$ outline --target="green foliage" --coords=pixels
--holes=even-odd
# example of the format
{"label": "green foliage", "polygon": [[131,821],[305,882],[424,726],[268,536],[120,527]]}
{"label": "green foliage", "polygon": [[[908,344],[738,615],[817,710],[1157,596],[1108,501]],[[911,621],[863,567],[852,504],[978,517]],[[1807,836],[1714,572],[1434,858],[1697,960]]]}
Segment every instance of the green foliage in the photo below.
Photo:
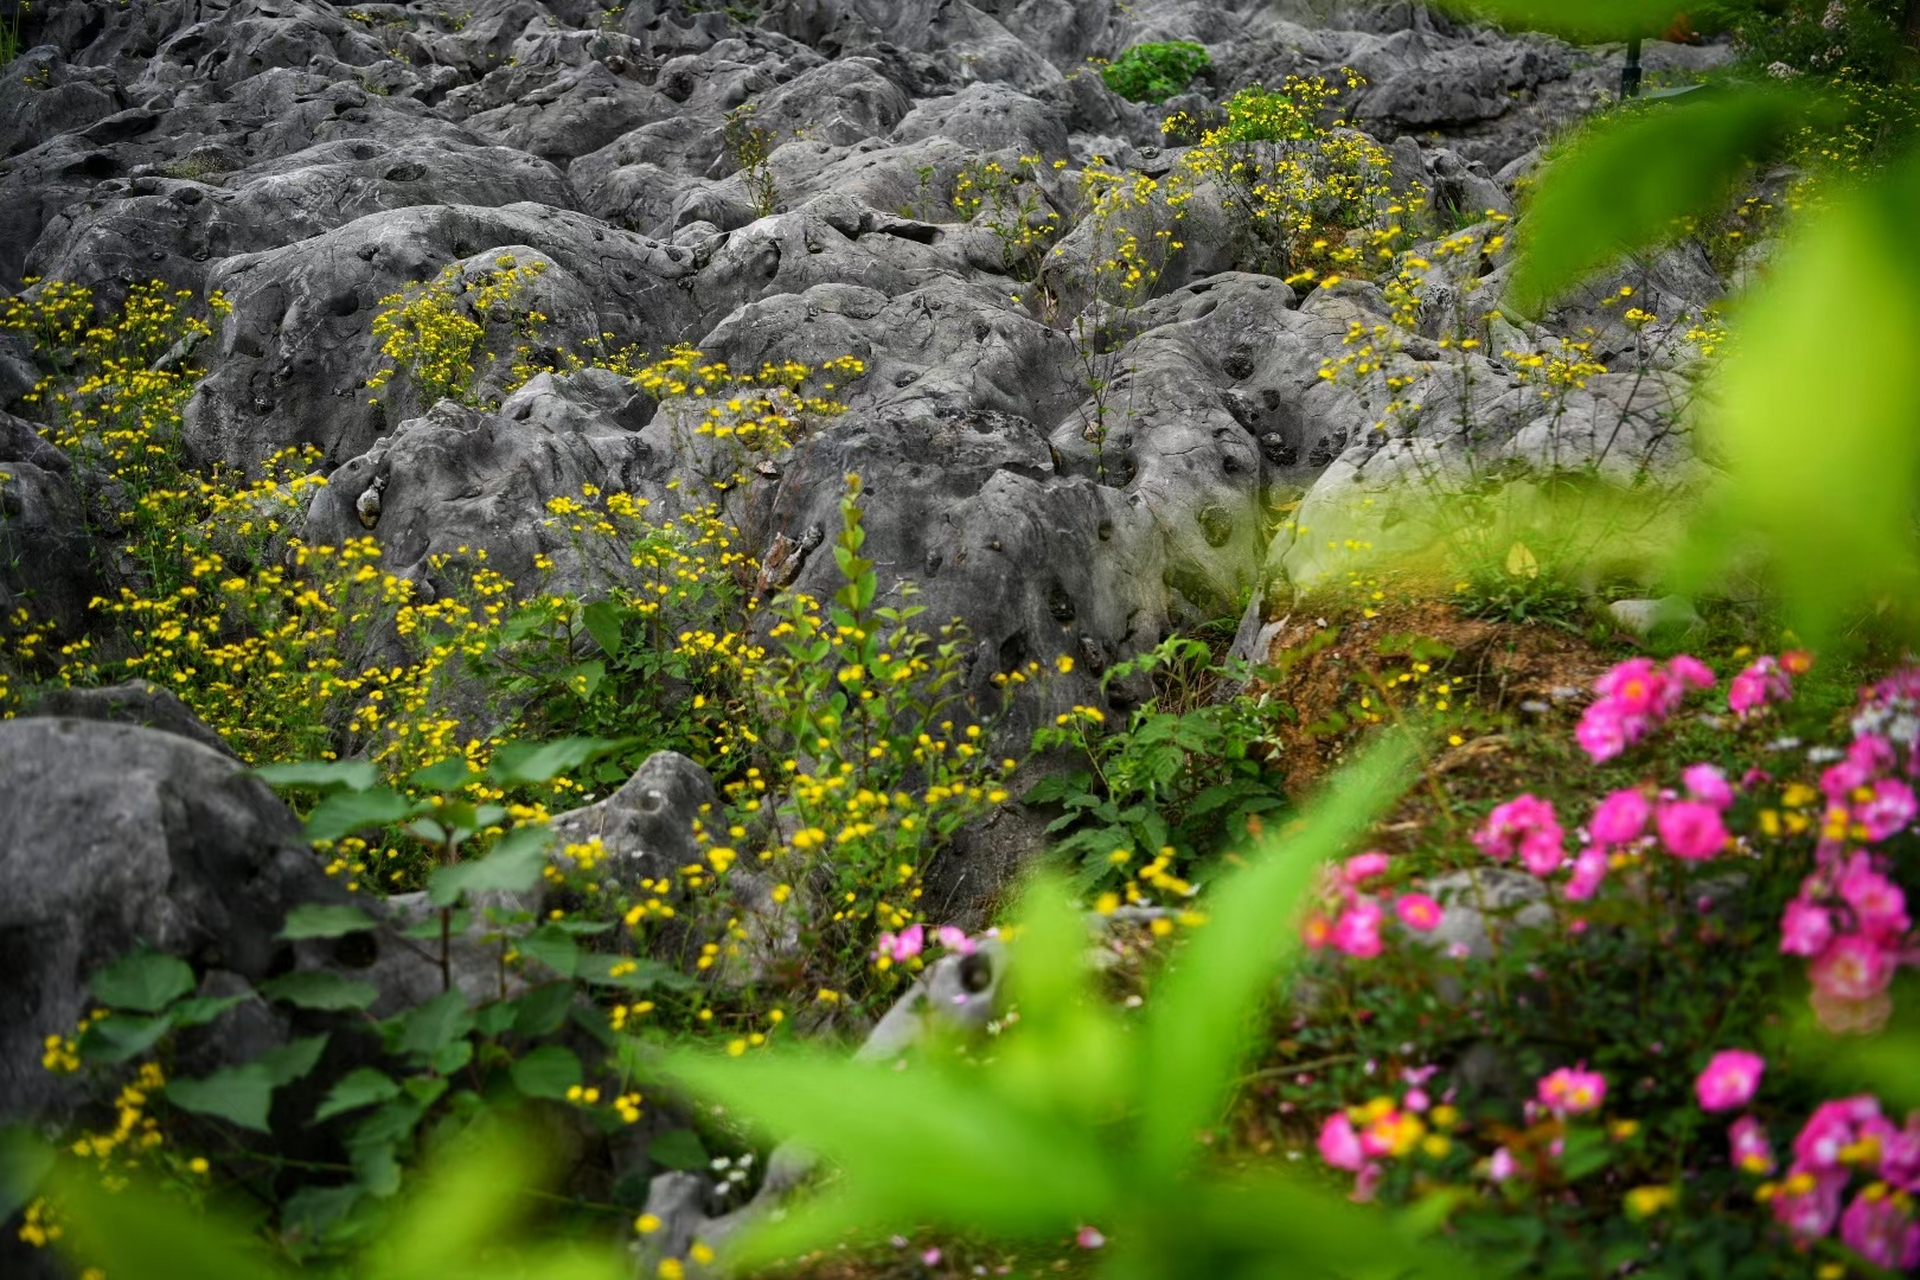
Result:
{"label": "green foliage", "polygon": [[938,1047],[904,1070],[798,1052],[736,1063],[681,1048],[664,1057],[668,1071],[702,1094],[793,1138],[832,1161],[838,1175],[820,1196],[759,1229],[737,1249],[736,1261],[751,1265],[834,1243],[849,1233],[868,1238],[932,1223],[1019,1241],[1057,1239],[1093,1223],[1111,1235],[1103,1270],[1118,1277],[1266,1275],[1276,1266],[1448,1275],[1457,1269],[1447,1253],[1414,1243],[1408,1225],[1359,1209],[1278,1173],[1238,1177],[1212,1167],[1197,1136],[1216,1124],[1254,1027],[1250,1020],[1297,945],[1297,932],[1282,925],[1322,862],[1336,853],[1396,796],[1407,750],[1390,743],[1340,775],[1320,809],[1218,885],[1211,922],[1181,952],[1167,985],[1133,1027],[1091,992],[1084,921],[1058,883],[1044,879],[1030,891],[1010,965],[1020,1023],[982,1064]]}
{"label": "green foliage", "polygon": [[1722,208],[1736,181],[1753,162],[1778,149],[1807,110],[1803,99],[1785,90],[1762,90],[1687,97],[1608,117],[1592,127],[1540,175],[1537,193],[1520,225],[1517,263],[1509,285],[1507,303],[1527,312],[1537,311],[1593,270],[1674,236],[1688,217],[1703,217]]}
{"label": "green foliage", "polygon": [[1187,41],[1145,43],[1133,45],[1101,69],[1102,80],[1110,90],[1133,102],[1158,103],[1185,90],[1195,76],[1211,68],[1211,59],[1203,45]]}
{"label": "green foliage", "polygon": [[397,373],[404,374],[424,407],[446,399],[478,405],[476,381],[484,369],[500,359],[500,353],[486,350],[489,339],[499,329],[520,339],[504,391],[520,386],[537,371],[530,362],[534,343],[547,317],[525,304],[524,295],[547,267],[541,260],[521,266],[512,254],[501,254],[490,268],[478,269],[452,263],[431,281],[413,285],[381,299],[372,334],[381,340],[380,353],[391,365],[366,381],[368,390],[383,387]]}
{"label": "green foliage", "polygon": [[754,105],[748,102],[727,113],[723,128],[723,145],[729,158],[741,174],[745,191],[757,217],[768,217],[777,212],[779,199],[776,181],[770,165],[770,156],[777,145],[773,132],[753,124]]}
{"label": "green foliage", "polygon": [[1065,812],[1049,824],[1053,857],[1077,868],[1076,888],[1125,888],[1132,899],[1142,892],[1138,878],[1145,873],[1150,886],[1165,888],[1199,858],[1236,849],[1247,841],[1250,818],[1282,808],[1286,800],[1263,758],[1274,750],[1273,729],[1290,708],[1261,700],[1208,696],[1229,674],[1212,665],[1210,648],[1200,639],[1175,636],[1137,658],[1113,665],[1102,677],[1103,690],[1117,682],[1152,679],[1156,696],[1133,709],[1125,726],[1106,732],[1104,714],[1092,707],[1075,707],[1035,735],[1034,749],[1067,748],[1091,766],[1040,781],[1023,796],[1029,804],[1058,804]]}
{"label": "green foliage", "polygon": [[1470,20],[1497,22],[1514,30],[1539,30],[1587,41],[1622,39],[1637,31],[1650,37],[1665,32],[1673,24],[1677,10],[1674,0],[1443,0],[1441,7]]}

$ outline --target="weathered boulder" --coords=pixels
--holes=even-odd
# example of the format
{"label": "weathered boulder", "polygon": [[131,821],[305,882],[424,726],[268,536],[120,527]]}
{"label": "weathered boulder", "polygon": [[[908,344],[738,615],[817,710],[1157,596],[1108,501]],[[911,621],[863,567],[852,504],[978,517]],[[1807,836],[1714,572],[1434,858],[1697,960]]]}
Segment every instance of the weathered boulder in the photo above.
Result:
{"label": "weathered boulder", "polygon": [[23,609],[34,624],[52,621],[62,636],[78,636],[85,628],[89,601],[101,592],[103,580],[93,563],[93,548],[71,462],[64,453],[42,439],[30,423],[0,411],[0,619],[9,619]]}

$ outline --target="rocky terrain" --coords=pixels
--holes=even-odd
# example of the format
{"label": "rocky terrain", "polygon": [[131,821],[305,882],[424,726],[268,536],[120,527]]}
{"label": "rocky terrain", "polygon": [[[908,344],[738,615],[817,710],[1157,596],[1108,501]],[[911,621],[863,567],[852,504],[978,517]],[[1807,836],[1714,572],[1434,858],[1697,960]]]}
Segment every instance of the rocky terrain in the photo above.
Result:
{"label": "rocky terrain", "polygon": [[[1364,80],[1339,109],[1392,153],[1397,183],[1420,182],[1430,233],[1474,235],[1491,298],[1507,265],[1485,213],[1509,212],[1545,141],[1616,89],[1619,53],[1463,26],[1417,4],[1238,0],[776,0],[725,9],[675,0],[433,0],[352,6],[309,0],[62,0],[29,13],[22,54],[0,72],[0,288],[73,280],[112,304],[144,280],[229,298],[233,309],[191,357],[207,371],[185,414],[183,438],[196,463],[257,471],[277,450],[313,445],[329,478],[305,517],[310,541],[335,544],[370,527],[392,572],[429,581],[433,556],[472,545],[515,580],[568,544],[540,521],[547,501],[591,485],[685,508],[706,462],[649,396],[605,370],[541,374],[490,407],[427,402],[402,382],[371,398],[380,299],[444,271],[482,272],[503,255],[542,267],[528,300],[550,319],[539,340],[559,350],[597,338],[660,353],[681,342],[737,367],[858,357],[865,372],[835,392],[848,406],[719,497],[757,556],[781,544],[804,558],[790,580],[821,597],[834,588],[833,558],[809,553],[836,524],[845,473],[865,478],[867,545],[889,602],[911,581],[930,617],[965,621],[973,689],[1032,659],[1075,658],[1049,700],[1096,701],[1100,672],[1187,624],[1239,614],[1246,656],[1293,584],[1338,572],[1337,538],[1415,548],[1432,533],[1393,496],[1469,407],[1503,458],[1564,460],[1626,429],[1677,474],[1686,469],[1684,362],[1658,341],[1725,288],[1697,243],[1630,266],[1537,322],[1500,322],[1505,351],[1441,349],[1437,302],[1396,439],[1371,429],[1384,405],[1321,371],[1348,352],[1350,326],[1386,323],[1391,304],[1364,280],[1317,288],[1253,270],[1231,208],[1202,191],[1151,297],[1119,318],[1117,408],[1100,434],[1075,314],[1113,323],[1089,297],[1090,246],[1077,224],[1076,175],[1096,159],[1163,179],[1182,154],[1161,123],[1180,111],[1204,120],[1237,88],[1353,68]],[[0,905],[8,1008],[0,1019],[0,1117],[50,1105],[36,1062],[42,1036],[72,1026],[86,973],[138,937],[250,978],[266,971],[268,938],[287,902],[337,893],[300,859],[290,814],[215,748],[122,727],[24,720],[0,730],[0,863],[36,893]],[[10,413],[0,418],[1,524],[17,553],[0,567],[0,613],[22,600],[77,631],[95,592],[71,461]],[[955,210],[955,185],[973,165],[1035,157],[1045,206],[1060,216],[1034,272],[1014,273],[994,233]],[[1089,65],[1142,41],[1200,41],[1214,65],[1188,92],[1156,107],[1125,101]],[[1586,339],[1599,372],[1547,414],[1515,357]],[[727,140],[728,115],[747,103],[773,146],[761,175],[741,171]],[[39,375],[21,338],[0,338],[0,401],[17,409]],[[1650,70],[1688,72],[1725,61],[1725,48],[1652,44]],[[1599,305],[1628,280],[1657,340]],[[156,692],[135,718],[192,729]],[[124,718],[75,696],[47,711],[91,719]],[[775,211],[761,215],[753,180],[768,173]]]}

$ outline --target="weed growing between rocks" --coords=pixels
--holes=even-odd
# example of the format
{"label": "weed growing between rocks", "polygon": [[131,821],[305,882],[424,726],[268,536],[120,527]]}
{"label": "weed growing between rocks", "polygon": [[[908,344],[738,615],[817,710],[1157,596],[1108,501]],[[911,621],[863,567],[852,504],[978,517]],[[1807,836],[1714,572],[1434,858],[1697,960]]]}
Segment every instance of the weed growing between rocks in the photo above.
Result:
{"label": "weed growing between rocks", "polygon": [[1194,78],[1211,68],[1212,62],[1204,46],[1190,41],[1167,41],[1132,45],[1101,69],[1101,79],[1109,89],[1132,102],[1159,103],[1186,90]]}
{"label": "weed growing between rocks", "polygon": [[723,143],[728,157],[740,173],[752,208],[758,217],[769,217],[778,210],[779,195],[769,159],[776,142],[772,132],[752,123],[753,105],[745,104],[728,113],[724,126]]}

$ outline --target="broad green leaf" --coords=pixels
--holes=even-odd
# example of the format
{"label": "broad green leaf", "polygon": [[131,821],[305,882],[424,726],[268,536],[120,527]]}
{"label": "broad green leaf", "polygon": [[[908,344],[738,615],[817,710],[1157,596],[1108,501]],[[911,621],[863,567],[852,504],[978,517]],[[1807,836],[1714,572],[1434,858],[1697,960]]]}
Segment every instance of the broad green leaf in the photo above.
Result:
{"label": "broad green leaf", "polygon": [[228,1220],[211,1206],[197,1207],[179,1197],[164,1195],[139,1180],[110,1193],[103,1187],[97,1170],[78,1161],[64,1162],[54,1172],[51,1194],[57,1200],[67,1229],[60,1241],[79,1273],[83,1266],[95,1268],[116,1280],[273,1280],[287,1275],[246,1227]]}
{"label": "broad green leaf", "polygon": [[565,1099],[569,1090],[582,1083],[582,1068],[578,1056],[564,1046],[544,1045],[532,1050],[516,1060],[509,1071],[516,1088],[528,1097],[561,1100]]}
{"label": "broad green leaf", "polygon": [[276,1082],[272,1071],[263,1064],[256,1062],[219,1071],[200,1079],[177,1078],[166,1083],[165,1093],[170,1103],[185,1110],[226,1120],[241,1127],[264,1133],[269,1132],[268,1118]]}
{"label": "broad green leaf", "polygon": [[473,1015],[462,992],[456,987],[430,999],[398,1018],[394,1047],[396,1052],[430,1058],[454,1040],[465,1035],[473,1024]]}
{"label": "broad green leaf", "polygon": [[177,957],[142,947],[122,955],[92,975],[89,985],[95,996],[109,1008],[153,1014],[195,988],[196,981],[191,967]]}
{"label": "broad green leaf", "polygon": [[546,860],[545,850],[552,839],[552,832],[544,827],[520,827],[509,833],[484,858],[437,869],[429,879],[428,898],[437,907],[450,907],[465,893],[503,892],[516,893],[531,889],[538,883]]}
{"label": "broad green leaf", "polygon": [[[1036,877],[1022,905],[1020,930],[1007,959],[1010,994],[1021,1015],[1020,1033],[1003,1039],[997,1048],[999,1079],[1008,1094],[1037,1109],[1075,1116],[1090,1126],[1109,1120],[1119,1108],[1130,1074],[1132,1044],[1122,1037],[1111,1005],[1094,991],[1087,953],[1092,942],[1084,912],[1075,907],[1057,876]],[[990,950],[980,954],[994,964],[1002,958]]]}
{"label": "broad green leaf", "polygon": [[388,788],[382,787],[361,791],[337,792],[324,798],[306,818],[306,835],[311,842],[336,841],[355,831],[402,821],[420,811],[420,807]]}
{"label": "broad green leaf", "polygon": [[331,971],[321,969],[292,972],[261,984],[260,991],[265,996],[303,1008],[328,1011],[365,1010],[378,998],[379,990],[374,984],[350,979]]}
{"label": "broad green leaf", "polygon": [[1628,253],[1678,236],[1681,218],[1714,212],[1746,165],[1775,147],[1805,111],[1803,99],[1788,90],[1769,88],[1693,97],[1610,116],[1593,125],[1540,175],[1534,198],[1517,228],[1518,261],[1508,285],[1507,302],[1524,312],[1534,312],[1585,275]]}
{"label": "broad green leaf", "polygon": [[1816,648],[1861,612],[1885,601],[1909,609],[1917,584],[1914,533],[1916,482],[1920,477],[1920,400],[1912,386],[1913,354],[1920,349],[1920,278],[1910,253],[1915,210],[1920,208],[1920,162],[1911,162],[1806,219],[1738,316],[1716,408],[1706,422],[1706,453],[1728,473],[1724,496],[1697,518],[1682,564],[1696,583],[1748,550],[1737,539],[1757,538],[1785,590],[1790,622]]}
{"label": "broad green leaf", "polygon": [[178,1002],[169,1009],[168,1014],[176,1026],[187,1027],[203,1025],[213,1020],[226,1011],[250,998],[249,994],[237,994],[220,997],[199,997],[186,999]]}
{"label": "broad green leaf", "polygon": [[374,1068],[364,1067],[351,1072],[336,1083],[315,1112],[314,1122],[319,1123],[350,1111],[388,1101],[400,1094],[399,1086],[386,1074]]}
{"label": "broad green leaf", "polygon": [[171,1013],[153,1016],[111,1014],[91,1024],[79,1040],[79,1052],[89,1062],[103,1064],[124,1062],[145,1053],[177,1024]]}
{"label": "broad green leaf", "polygon": [[468,761],[462,756],[451,756],[416,771],[411,777],[412,784],[421,789],[440,792],[452,792],[483,776],[472,768]]}
{"label": "broad green leaf", "polygon": [[255,1061],[264,1069],[275,1086],[291,1083],[308,1075],[317,1064],[330,1038],[330,1033],[299,1039],[269,1051]]}
{"label": "broad green leaf", "polygon": [[576,988],[570,982],[554,982],[533,988],[510,1004],[512,1032],[524,1038],[535,1039],[551,1035],[564,1023],[568,1012],[574,1005]]}
{"label": "broad green leaf", "polygon": [[583,612],[583,622],[588,633],[608,656],[616,657],[621,653],[623,622],[625,610],[617,601],[602,598],[586,606]]}
{"label": "broad green leaf", "polygon": [[476,1278],[519,1274],[523,1270],[497,1248],[482,1249],[523,1219],[531,1200],[521,1190],[541,1175],[548,1163],[545,1152],[522,1132],[484,1120],[460,1138],[442,1148],[390,1230],[374,1280],[419,1280],[450,1275]]}
{"label": "broad green leaf", "polygon": [[1142,1088],[1147,1110],[1140,1124],[1144,1168],[1171,1174],[1191,1163],[1201,1151],[1194,1136],[1217,1123],[1254,1019],[1263,1008],[1270,986],[1299,947],[1298,908],[1320,865],[1338,855],[1399,797],[1413,749],[1404,737],[1396,734],[1330,779],[1325,792],[1296,824],[1271,826],[1245,866],[1215,882],[1207,899],[1208,923],[1196,930],[1172,960],[1149,1008]]}
{"label": "broad green leaf", "polygon": [[284,925],[278,936],[286,940],[333,938],[376,928],[375,921],[360,907],[343,904],[304,904],[289,911]]}
{"label": "broad green leaf", "polygon": [[656,1134],[647,1145],[647,1157],[655,1164],[665,1168],[688,1171],[704,1171],[709,1163],[710,1157],[698,1134],[692,1129],[678,1128]]}
{"label": "broad green leaf", "polygon": [[252,771],[269,785],[279,788],[297,787],[323,791],[343,787],[351,791],[364,791],[374,786],[377,780],[377,771],[372,763],[359,760],[294,762],[266,765]]}
{"label": "broad green leaf", "polygon": [[578,955],[574,976],[584,982],[634,991],[646,991],[658,986],[681,990],[690,989],[694,984],[690,978],[669,966],[650,959],[597,952],[582,952]]}
{"label": "broad green leaf", "polygon": [[54,1149],[28,1128],[15,1125],[0,1127],[0,1222],[5,1222],[36,1196],[43,1181],[53,1171],[57,1157]]}
{"label": "broad green leaf", "polygon": [[543,783],[601,757],[634,744],[632,739],[610,740],[585,737],[573,737],[541,744],[505,743],[495,755],[489,773],[493,780],[505,786]]}
{"label": "broad green leaf", "polygon": [[1420,1219],[1415,1215],[1356,1205],[1285,1170],[1238,1180],[1195,1184],[1176,1193],[1170,1204],[1174,1220],[1163,1223],[1173,1244],[1199,1254],[1212,1247],[1245,1257],[1280,1261],[1283,1269],[1270,1268],[1262,1274],[1422,1276],[1476,1280],[1487,1273],[1479,1263],[1440,1244],[1418,1239]]}
{"label": "broad green leaf", "polygon": [[1682,7],[1677,0],[1441,0],[1438,7],[1467,20],[1495,22],[1511,30],[1535,30],[1586,40],[1622,40],[1637,32],[1648,38],[1656,38],[1671,27]]}

